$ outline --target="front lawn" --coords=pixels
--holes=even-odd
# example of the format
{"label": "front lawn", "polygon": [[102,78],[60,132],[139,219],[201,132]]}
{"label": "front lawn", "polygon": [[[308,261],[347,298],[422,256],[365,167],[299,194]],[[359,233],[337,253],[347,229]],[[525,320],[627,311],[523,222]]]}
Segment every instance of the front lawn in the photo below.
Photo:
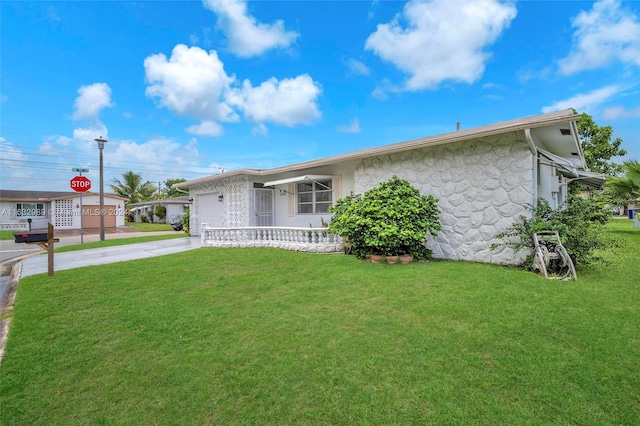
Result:
{"label": "front lawn", "polygon": [[101,248],[121,245],[142,243],[156,241],[188,237],[188,234],[180,232],[176,232],[175,234],[155,235],[126,238],[115,238],[102,241],[95,241],[82,244],[76,244],[55,248],[55,252],[57,253],[82,250],[97,248]]}
{"label": "front lawn", "polygon": [[611,262],[607,267],[579,270],[578,282],[551,281],[521,270],[461,262],[438,262],[404,265],[370,265],[351,256],[296,253],[273,249],[202,249],[157,258],[58,272],[53,279],[41,274],[20,281],[5,358],[0,369],[0,422],[20,424],[242,424],[640,424],[640,293],[639,284],[640,230],[633,230],[631,221],[615,221],[608,230],[621,244],[607,255]]}
{"label": "front lawn", "polygon": [[158,223],[133,222],[127,222],[126,226],[137,232],[144,232],[167,231],[173,231],[177,233],[183,231],[174,231],[170,224]]}
{"label": "front lawn", "polygon": [[17,231],[13,230],[0,230],[0,240],[14,240],[15,237],[14,237],[13,233]]}

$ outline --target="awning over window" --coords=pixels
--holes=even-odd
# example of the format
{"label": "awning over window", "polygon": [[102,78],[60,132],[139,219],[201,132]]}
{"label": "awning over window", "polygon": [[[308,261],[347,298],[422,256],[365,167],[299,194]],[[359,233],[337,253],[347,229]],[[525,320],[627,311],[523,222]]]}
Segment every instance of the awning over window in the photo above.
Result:
{"label": "awning over window", "polygon": [[604,184],[605,176],[599,173],[581,170],[578,170],[570,160],[556,155],[542,149],[538,149],[538,152],[559,167],[560,171],[574,179],[578,179],[585,184],[591,186],[599,188]]}
{"label": "awning over window", "polygon": [[331,179],[333,177],[329,175],[305,175],[291,178],[277,180],[266,182],[263,184],[265,187],[270,186],[275,186],[283,184],[306,181],[314,181]]}

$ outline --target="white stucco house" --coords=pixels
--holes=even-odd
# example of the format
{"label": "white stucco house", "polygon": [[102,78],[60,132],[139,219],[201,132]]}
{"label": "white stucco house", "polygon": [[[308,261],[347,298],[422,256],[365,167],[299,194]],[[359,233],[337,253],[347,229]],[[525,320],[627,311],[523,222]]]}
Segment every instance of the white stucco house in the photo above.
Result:
{"label": "white stucco house", "polygon": [[351,192],[362,193],[395,175],[408,180],[425,195],[430,194],[439,199],[442,229],[435,238],[429,237],[428,246],[438,258],[510,264],[518,262],[510,248],[490,250],[496,235],[505,230],[521,215],[530,215],[526,205],[535,205],[538,197],[542,197],[558,208],[566,199],[568,182],[577,178],[587,185],[600,186],[604,181],[604,176],[588,171],[578,137],[576,122],[580,117],[570,110],[556,112],[413,140],[266,170],[242,169],[180,183],[174,187],[187,189],[193,202],[190,217],[192,234],[199,235],[207,246],[243,246],[266,245],[298,250],[319,251],[335,250],[340,243],[339,239],[323,239],[322,228],[309,233],[309,228],[321,228],[321,219],[327,221],[332,217],[326,210],[337,200]]}
{"label": "white stucco house", "polygon": [[[99,194],[91,192],[83,193],[81,201],[80,193],[74,192],[44,191],[0,190],[0,229],[28,229],[28,222],[30,218],[32,229],[45,229],[49,222],[57,229],[82,229],[99,228],[100,216],[100,209]],[[125,225],[125,212],[124,207],[127,199],[113,194],[104,194],[104,206],[105,228],[121,227]]]}
{"label": "white stucco house", "polygon": [[[182,218],[190,203],[189,196],[179,196],[181,197],[176,197],[161,199],[147,201],[129,204],[130,209],[129,210],[132,214],[134,222],[141,222],[143,214],[147,219],[152,211],[155,216],[156,206],[163,206],[166,210],[165,217],[162,223],[170,224],[174,220],[182,219]],[[158,223],[157,216],[154,222]]]}

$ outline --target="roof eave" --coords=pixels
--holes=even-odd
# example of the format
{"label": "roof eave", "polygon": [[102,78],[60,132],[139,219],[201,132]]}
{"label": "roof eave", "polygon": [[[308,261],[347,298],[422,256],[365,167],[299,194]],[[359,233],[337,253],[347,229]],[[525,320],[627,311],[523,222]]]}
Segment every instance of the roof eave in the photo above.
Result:
{"label": "roof eave", "polygon": [[205,177],[173,185],[174,188],[188,188],[199,184],[239,175],[267,176],[325,166],[341,162],[353,161],[376,156],[387,155],[410,150],[441,145],[477,138],[481,138],[504,133],[514,132],[561,123],[574,122],[580,119],[581,115],[577,114],[571,109],[566,109],[560,111],[477,127],[465,130],[452,132],[439,135],[421,138],[353,152],[265,170],[241,169],[230,172]]}

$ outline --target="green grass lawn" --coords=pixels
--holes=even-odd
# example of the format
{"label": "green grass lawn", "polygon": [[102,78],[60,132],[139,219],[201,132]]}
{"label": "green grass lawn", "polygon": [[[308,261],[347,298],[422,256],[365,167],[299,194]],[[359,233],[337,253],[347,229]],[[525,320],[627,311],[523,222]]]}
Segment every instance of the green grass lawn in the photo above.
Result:
{"label": "green grass lawn", "polygon": [[55,253],[81,250],[114,246],[120,245],[141,243],[162,240],[188,237],[187,233],[177,232],[175,234],[159,235],[125,238],[118,238],[101,241],[87,242],[89,243],[71,245],[55,248]]}
{"label": "green grass lawn", "polygon": [[126,222],[126,226],[132,229],[137,232],[145,232],[166,231],[174,231],[170,224],[147,223],[141,222]]}
{"label": "green grass lawn", "polygon": [[640,230],[633,229],[631,221],[615,221],[608,230],[621,244],[607,255],[609,266],[579,270],[578,282],[551,281],[518,269],[462,262],[436,262],[401,265],[366,264],[352,256],[297,253],[273,249],[202,249],[169,256],[59,272],[52,278],[40,274],[20,281],[6,353],[0,372],[1,424],[110,424],[484,424],[640,424],[640,291],[639,284]]}
{"label": "green grass lawn", "polygon": [[15,238],[13,234],[13,233],[17,231],[11,230],[0,230],[0,240],[12,240]]}

